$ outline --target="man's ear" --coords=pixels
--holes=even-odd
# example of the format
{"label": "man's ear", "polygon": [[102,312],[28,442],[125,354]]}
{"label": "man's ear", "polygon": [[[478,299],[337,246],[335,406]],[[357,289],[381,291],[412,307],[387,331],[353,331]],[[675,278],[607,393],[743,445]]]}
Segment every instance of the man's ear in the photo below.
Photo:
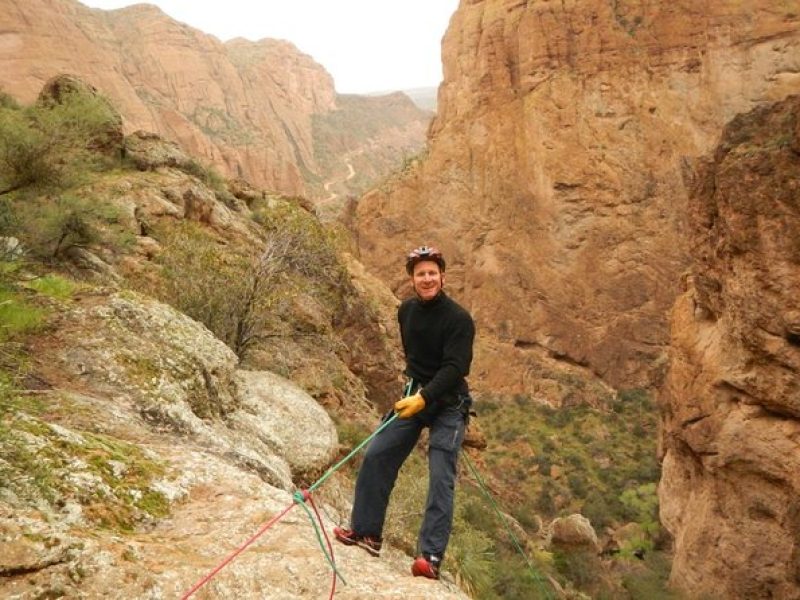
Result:
{"label": "man's ear", "polygon": [[444,288],[445,282],[445,273],[443,272],[441,272],[441,287]]}

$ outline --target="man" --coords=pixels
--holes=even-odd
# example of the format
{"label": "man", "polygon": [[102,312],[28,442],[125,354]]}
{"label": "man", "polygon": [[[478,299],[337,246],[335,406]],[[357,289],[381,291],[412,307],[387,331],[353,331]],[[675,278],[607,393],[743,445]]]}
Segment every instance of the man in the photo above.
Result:
{"label": "man", "polygon": [[412,564],[412,575],[437,579],[452,527],[455,478],[458,454],[464,437],[465,423],[471,401],[465,377],[469,374],[475,330],[471,315],[444,293],[445,259],[435,247],[421,246],[407,256],[406,266],[415,295],[401,303],[397,314],[406,363],[405,374],[408,378],[404,397],[393,405],[398,417],[374,437],[367,449],[357,480],[350,529],[336,527],[333,532],[338,541],[363,548],[376,557],[380,553],[386,508],[400,468],[413,449],[424,427],[429,427],[429,489],[418,544],[420,554]]}

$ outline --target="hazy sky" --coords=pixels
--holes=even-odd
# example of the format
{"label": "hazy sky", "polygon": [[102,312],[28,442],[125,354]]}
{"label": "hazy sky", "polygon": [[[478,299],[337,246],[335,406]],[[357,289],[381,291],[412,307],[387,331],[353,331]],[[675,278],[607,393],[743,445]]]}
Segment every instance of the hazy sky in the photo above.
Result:
{"label": "hazy sky", "polygon": [[[150,0],[172,18],[217,37],[223,41],[236,37],[243,37],[254,41],[263,38],[285,39],[295,44],[299,50],[311,56],[333,76],[337,93],[360,93],[437,86],[442,76],[440,52],[441,41],[451,17],[458,5],[458,0]],[[84,5],[106,9],[118,8],[138,3],[132,0],[80,0]]]}

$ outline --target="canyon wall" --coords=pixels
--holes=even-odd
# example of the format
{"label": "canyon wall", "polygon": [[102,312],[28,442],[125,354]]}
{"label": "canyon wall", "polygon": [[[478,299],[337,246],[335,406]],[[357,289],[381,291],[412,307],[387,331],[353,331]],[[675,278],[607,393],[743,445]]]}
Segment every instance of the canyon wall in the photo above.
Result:
{"label": "canyon wall", "polygon": [[615,386],[647,386],[662,380],[666,364],[667,312],[678,292],[677,281],[690,260],[684,241],[687,196],[681,175],[690,159],[711,150],[724,123],[740,112],[800,90],[800,12],[787,3],[757,2],[563,2],[504,0],[462,0],[443,41],[444,80],[439,90],[438,111],[429,135],[429,154],[395,181],[369,193],[359,203],[356,219],[361,259],[397,291],[403,286],[402,251],[424,242],[441,246],[450,260],[449,288],[473,310],[483,342],[472,379],[497,391],[536,394],[532,364],[542,356],[586,367]]}
{"label": "canyon wall", "polygon": [[660,490],[661,520],[676,538],[672,583],[686,591],[715,598],[800,598],[800,343],[800,95],[772,107],[764,107],[732,120],[715,152],[693,173],[689,209],[692,265],[672,314],[672,361],[662,397],[663,428],[662,436],[663,472]]}

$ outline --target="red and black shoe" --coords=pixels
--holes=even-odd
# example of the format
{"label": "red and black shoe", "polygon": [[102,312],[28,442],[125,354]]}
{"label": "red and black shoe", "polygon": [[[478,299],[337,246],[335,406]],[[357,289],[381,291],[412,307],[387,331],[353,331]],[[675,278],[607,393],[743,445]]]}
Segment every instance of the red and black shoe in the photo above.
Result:
{"label": "red and black shoe", "polygon": [[333,534],[338,541],[346,545],[355,545],[362,548],[374,557],[379,557],[383,541],[379,538],[370,536],[362,536],[349,529],[343,528],[338,526],[333,528]]}
{"label": "red and black shoe", "polygon": [[440,564],[440,560],[434,556],[423,555],[416,558],[413,563],[411,569],[413,576],[417,577],[420,576],[435,580],[439,580]]}

